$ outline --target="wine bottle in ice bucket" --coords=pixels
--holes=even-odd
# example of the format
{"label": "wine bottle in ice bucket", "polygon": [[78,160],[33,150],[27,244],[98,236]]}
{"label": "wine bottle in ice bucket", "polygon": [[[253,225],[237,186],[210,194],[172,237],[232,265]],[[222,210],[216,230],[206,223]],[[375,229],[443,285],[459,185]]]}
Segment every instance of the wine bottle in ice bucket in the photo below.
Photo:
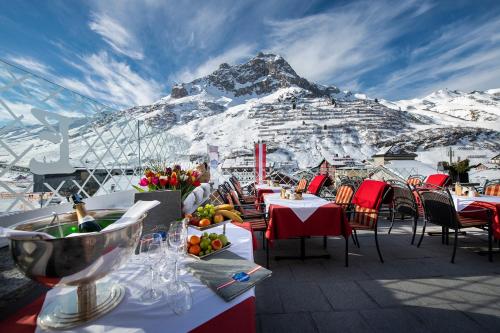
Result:
{"label": "wine bottle in ice bucket", "polygon": [[80,233],[97,232],[101,231],[102,229],[92,216],[88,215],[88,214],[85,208],[85,204],[82,199],[82,198],[79,194],[75,193],[71,197],[74,204],[73,208],[75,209],[77,217],[78,223],[78,228]]}

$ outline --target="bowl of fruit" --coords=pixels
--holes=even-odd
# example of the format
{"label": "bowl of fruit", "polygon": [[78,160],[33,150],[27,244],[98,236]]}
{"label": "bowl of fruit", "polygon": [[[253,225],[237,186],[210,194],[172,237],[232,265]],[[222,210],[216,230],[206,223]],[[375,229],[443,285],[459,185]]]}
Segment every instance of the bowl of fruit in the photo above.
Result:
{"label": "bowl of fruit", "polygon": [[198,230],[204,230],[216,227],[227,223],[232,221],[243,222],[239,214],[234,208],[234,206],[227,204],[215,206],[210,204],[206,204],[206,205],[198,207],[196,211],[192,214],[185,215],[189,220],[189,226],[194,228]]}
{"label": "bowl of fruit", "polygon": [[187,253],[191,256],[198,259],[202,259],[214,254],[225,250],[230,247],[231,244],[228,240],[226,235],[222,234],[213,233],[209,233],[205,232],[201,236],[195,235],[190,236],[187,242]]}

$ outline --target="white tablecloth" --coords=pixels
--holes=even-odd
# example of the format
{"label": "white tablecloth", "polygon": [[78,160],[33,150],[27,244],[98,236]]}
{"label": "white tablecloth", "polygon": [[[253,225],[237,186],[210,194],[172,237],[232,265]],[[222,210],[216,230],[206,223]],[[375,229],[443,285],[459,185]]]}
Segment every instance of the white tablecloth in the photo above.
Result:
{"label": "white tablecloth", "polygon": [[[140,296],[148,282],[147,268],[136,258],[132,258],[126,265],[106,278],[115,280],[127,287],[125,298],[120,305],[109,313],[85,326],[75,328],[71,332],[114,332],[119,333],[128,332],[186,332],[199,326],[248,298],[254,296],[254,289],[249,290],[230,302],[226,302],[198,280],[183,270],[181,272],[181,279],[189,283],[193,297],[193,306],[189,312],[180,316],[173,313],[169,308],[165,299],[153,304],[143,304],[140,300]],[[249,260],[253,260],[252,238],[249,231],[227,223],[226,232],[228,239],[232,242],[231,251]],[[47,293],[44,305],[59,295],[64,294],[68,288],[54,288]],[[199,234],[198,230],[190,229],[190,234]],[[222,233],[222,228],[220,227],[213,232]],[[36,332],[44,332],[38,326]],[[197,260],[189,258],[188,260]]]}
{"label": "white tablecloth", "polygon": [[476,197],[467,197],[452,195],[455,207],[457,211],[461,211],[469,205],[474,202],[479,202],[500,203],[500,196],[489,196],[483,195]]}
{"label": "white tablecloth", "polygon": [[312,194],[303,194],[303,200],[298,200],[282,199],[279,193],[274,193],[272,194],[266,194],[264,197],[264,201],[266,205],[267,210],[271,204],[279,205],[290,208],[301,221],[304,222],[320,207],[324,205],[329,203],[328,201]]}
{"label": "white tablecloth", "polygon": [[279,192],[281,191],[281,187],[279,186],[271,186],[267,184],[257,184],[256,187],[257,190],[264,190],[264,189],[268,190],[272,190],[274,192]]}

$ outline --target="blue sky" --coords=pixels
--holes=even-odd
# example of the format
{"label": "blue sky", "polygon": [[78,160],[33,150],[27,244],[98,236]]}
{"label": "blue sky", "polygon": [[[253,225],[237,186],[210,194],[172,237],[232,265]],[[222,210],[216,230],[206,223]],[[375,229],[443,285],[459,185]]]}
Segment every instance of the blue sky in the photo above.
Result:
{"label": "blue sky", "polygon": [[157,0],[133,1],[16,1],[0,1],[0,58],[26,67],[64,86],[111,105],[128,106],[151,103],[168,93],[173,82],[186,82],[215,70],[222,61],[232,64],[245,61],[261,51],[281,54],[301,76],[314,81],[393,100],[423,96],[437,89],[445,88],[469,91],[500,87],[500,0],[462,1],[306,1],[302,0],[264,1]]}

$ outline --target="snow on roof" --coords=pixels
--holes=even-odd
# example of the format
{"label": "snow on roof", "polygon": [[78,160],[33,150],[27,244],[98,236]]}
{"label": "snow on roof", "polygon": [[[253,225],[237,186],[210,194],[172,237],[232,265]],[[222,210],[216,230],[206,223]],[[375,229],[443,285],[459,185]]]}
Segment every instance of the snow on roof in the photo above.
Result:
{"label": "snow on roof", "polygon": [[387,163],[383,166],[404,179],[406,179],[411,175],[420,175],[427,176],[431,174],[435,174],[437,172],[436,168],[422,162],[414,160],[392,160]]}
{"label": "snow on roof", "polygon": [[469,173],[469,180],[470,182],[483,184],[487,180],[500,179],[500,169],[490,169],[482,170],[472,169]]}

